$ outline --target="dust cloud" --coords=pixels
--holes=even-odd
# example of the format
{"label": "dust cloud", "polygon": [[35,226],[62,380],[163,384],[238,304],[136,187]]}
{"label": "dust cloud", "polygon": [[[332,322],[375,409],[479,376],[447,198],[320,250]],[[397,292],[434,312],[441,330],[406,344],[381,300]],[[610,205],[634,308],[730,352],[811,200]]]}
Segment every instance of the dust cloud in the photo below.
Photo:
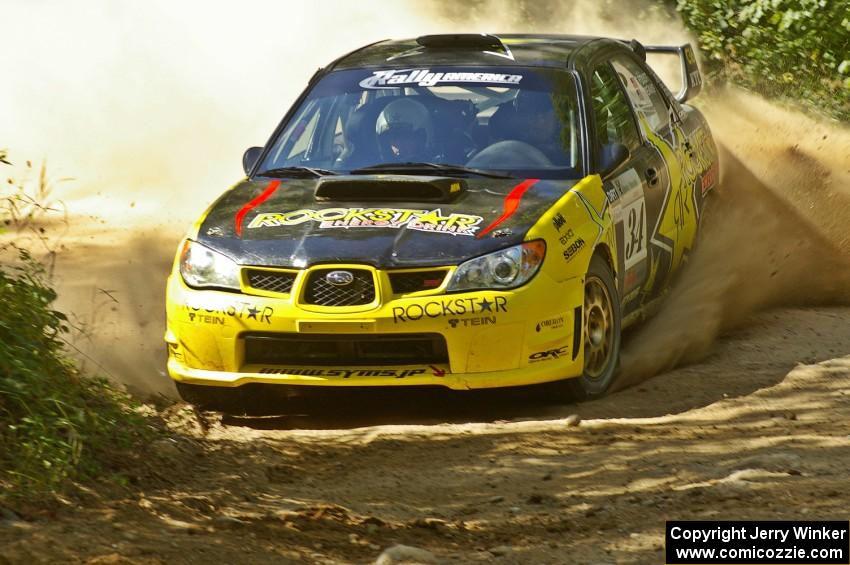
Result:
{"label": "dust cloud", "polygon": [[[469,31],[600,34],[666,44],[688,41],[688,35],[668,12],[650,2],[557,2],[517,3],[503,0],[400,2],[319,0],[308,5],[263,0],[232,7],[201,2],[95,0],[82,4],[44,0],[37,2],[0,2],[0,74],[0,146],[10,148],[12,161],[47,158],[51,176],[71,176],[76,180],[59,184],[53,196],[65,202],[71,224],[49,244],[56,254],[56,280],[62,309],[73,312],[78,331],[70,343],[89,371],[103,373],[139,392],[173,394],[164,370],[164,285],[175,247],[185,229],[210,201],[241,176],[241,152],[248,146],[262,144],[316,69],[344,52],[374,41],[436,32]],[[842,300],[847,281],[841,256],[848,248],[845,217],[850,134],[732,91],[698,99],[724,148],[724,183],[705,219],[705,237],[660,315],[635,332],[624,353],[625,382],[633,382],[703,354],[716,335],[758,308],[775,304]]]}
{"label": "dust cloud", "polygon": [[0,147],[8,146],[17,160],[48,158],[52,173],[77,179],[60,187],[72,212],[142,216],[149,220],[187,220],[241,175],[241,153],[249,146],[262,144],[316,69],[344,53],[371,42],[435,32],[466,31],[610,33],[626,37],[639,36],[648,42],[685,40],[680,28],[633,18],[634,4],[625,12],[598,2],[518,3],[499,0],[458,3],[440,0],[430,2],[365,0],[357,3],[321,0],[309,4],[260,0],[233,7],[196,0],[187,2],[94,0],[82,4],[43,0],[36,2],[0,2],[0,56],[3,87],[0,91]]}
{"label": "dust cloud", "polygon": [[744,322],[748,316],[759,309],[774,306],[850,303],[850,233],[846,227],[850,218],[850,129],[837,124],[820,121],[769,103],[749,94],[730,89],[715,93],[703,107],[721,149],[722,182],[707,204],[698,246],[658,315],[636,331],[623,351],[621,387],[633,384],[660,372],[702,358],[720,333]]}
{"label": "dust cloud", "polygon": [[0,92],[0,135],[18,159],[48,157],[53,172],[77,178],[62,188],[73,212],[123,213],[129,201],[135,202],[135,215],[189,218],[241,175],[241,153],[250,145],[261,145],[317,68],[350,49],[388,37],[414,34],[430,19],[414,2],[385,3],[374,0],[353,3],[318,1],[307,4],[266,0],[240,4],[238,8],[219,3],[148,0],[142,2],[95,0],[81,4],[45,0],[37,2],[0,2],[0,53],[4,85]]}

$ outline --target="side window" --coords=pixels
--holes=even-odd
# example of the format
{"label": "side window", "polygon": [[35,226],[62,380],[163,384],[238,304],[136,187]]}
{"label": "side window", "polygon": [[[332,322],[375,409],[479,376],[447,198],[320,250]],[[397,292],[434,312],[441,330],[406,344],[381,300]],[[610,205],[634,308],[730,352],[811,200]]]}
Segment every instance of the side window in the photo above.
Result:
{"label": "side window", "polygon": [[630,108],[616,75],[608,64],[598,66],[592,75],[591,94],[596,123],[596,136],[599,145],[614,143],[621,143],[625,145],[632,151],[636,150],[642,143]]}
{"label": "side window", "polygon": [[641,121],[645,120],[649,128],[654,132],[663,133],[668,129],[670,122],[670,109],[664,97],[646,71],[636,62],[628,57],[617,57],[610,62],[617,73],[621,82],[625,88],[628,96]]}

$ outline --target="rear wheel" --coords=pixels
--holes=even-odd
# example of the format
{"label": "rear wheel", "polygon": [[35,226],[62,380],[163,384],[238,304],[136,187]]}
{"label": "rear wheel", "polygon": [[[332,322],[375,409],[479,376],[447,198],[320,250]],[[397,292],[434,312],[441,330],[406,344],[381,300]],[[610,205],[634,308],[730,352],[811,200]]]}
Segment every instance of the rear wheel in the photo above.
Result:
{"label": "rear wheel", "polygon": [[615,380],[618,366],[621,340],[621,316],[619,300],[612,271],[607,261],[599,255],[593,255],[585,280],[582,331],[582,345],[584,349],[584,368],[581,376],[567,380],[567,385],[572,396],[580,400],[590,399],[603,396]]}

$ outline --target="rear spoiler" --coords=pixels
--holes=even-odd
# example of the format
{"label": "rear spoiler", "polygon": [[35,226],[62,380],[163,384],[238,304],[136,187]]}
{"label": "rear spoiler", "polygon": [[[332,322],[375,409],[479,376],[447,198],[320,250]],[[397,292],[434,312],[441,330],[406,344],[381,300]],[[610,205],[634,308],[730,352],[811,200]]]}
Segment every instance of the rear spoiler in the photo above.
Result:
{"label": "rear spoiler", "polygon": [[702,79],[694,52],[692,47],[689,43],[678,46],[644,46],[634,40],[630,43],[634,51],[644,58],[646,53],[670,54],[679,56],[682,76],[682,89],[674,96],[681,104],[693,98],[701,91],[702,85]]}

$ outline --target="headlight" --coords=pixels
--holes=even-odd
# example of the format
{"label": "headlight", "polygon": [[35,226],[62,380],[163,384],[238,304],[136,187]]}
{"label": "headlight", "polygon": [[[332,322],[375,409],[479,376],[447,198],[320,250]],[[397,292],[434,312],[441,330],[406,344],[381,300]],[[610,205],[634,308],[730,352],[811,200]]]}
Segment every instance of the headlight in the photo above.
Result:
{"label": "headlight", "polygon": [[212,250],[201,244],[187,239],[181,251],[180,264],[180,272],[185,282],[191,287],[210,287],[234,289],[239,290],[239,267],[234,261],[222,254]]}
{"label": "headlight", "polygon": [[448,291],[480,289],[506,289],[521,286],[531,279],[537,271],[545,256],[545,244],[542,239],[518,245],[473,259],[463,263],[459,266],[447,288]]}

